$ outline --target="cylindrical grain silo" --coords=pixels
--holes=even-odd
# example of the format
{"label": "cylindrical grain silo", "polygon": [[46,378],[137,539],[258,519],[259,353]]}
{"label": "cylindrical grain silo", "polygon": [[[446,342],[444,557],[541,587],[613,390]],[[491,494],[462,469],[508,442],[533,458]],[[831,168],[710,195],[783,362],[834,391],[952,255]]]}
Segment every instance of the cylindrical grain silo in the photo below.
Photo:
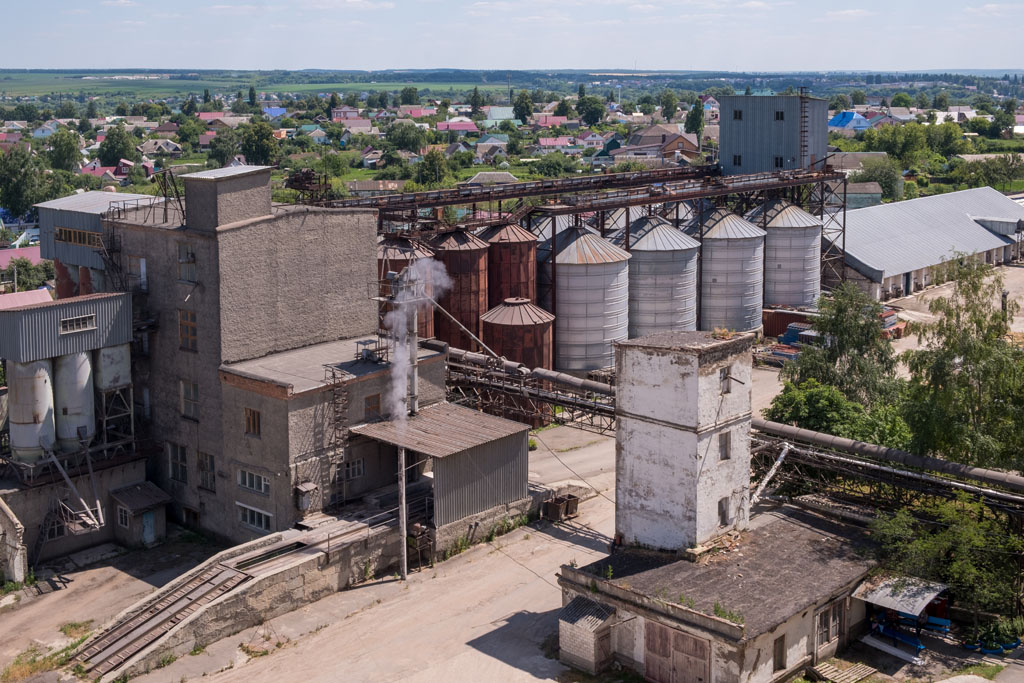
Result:
{"label": "cylindrical grain silo", "polygon": [[492,309],[500,305],[508,298],[524,298],[535,304],[537,300],[537,238],[527,230],[515,224],[490,226],[477,234],[479,238],[488,243],[488,308]]}
{"label": "cylindrical grain silo", "polygon": [[555,314],[555,370],[579,373],[612,366],[614,362],[614,343],[628,337],[628,266],[629,254],[586,229],[574,228],[559,233],[555,241],[554,258],[541,263],[539,270],[553,286],[546,309]]}
{"label": "cylindrical grain silo", "polygon": [[764,304],[768,307],[780,306],[804,308],[816,307],[820,293],[822,220],[788,202],[775,200],[748,213],[747,220],[765,229],[767,235],[765,241],[765,269]]}
{"label": "cylindrical grain silo", "polygon": [[531,369],[538,368],[553,369],[553,324],[555,316],[524,298],[508,298],[503,303],[484,314],[481,319],[484,343],[498,355],[512,361],[520,363]]}
{"label": "cylindrical grain silo", "polygon": [[634,338],[659,332],[696,330],[697,320],[697,270],[699,242],[673,227],[669,221],[655,216],[645,216],[631,222],[628,242],[625,229],[610,238],[613,244],[630,252],[629,269],[629,337]]}
{"label": "cylindrical grain silo", "polygon": [[[428,245],[434,250],[436,257],[445,267],[451,282],[450,288],[440,296],[438,303],[465,328],[479,339],[480,333],[480,317],[487,311],[488,295],[487,263],[488,259],[488,243],[465,230],[449,230],[435,235],[428,240]],[[437,338],[456,348],[473,351],[478,349],[478,344],[446,315],[440,311],[435,311],[435,333]]]}
{"label": "cylindrical grain silo", "polygon": [[724,209],[717,209],[704,218],[704,233],[701,257],[701,310],[700,329],[707,330],[721,328],[738,331],[754,330],[761,326],[764,270],[764,231],[739,216]]}
{"label": "cylindrical grain silo", "polygon": [[[377,251],[378,265],[378,277],[381,282],[380,296],[385,297],[391,295],[390,287],[384,283],[388,272],[401,273],[407,266],[420,259],[433,257],[433,253],[418,241],[413,240],[401,235],[386,235],[378,243]],[[420,339],[434,338],[435,334],[433,305],[427,302],[417,308],[417,333]],[[428,282],[425,287],[428,294],[432,291]]]}
{"label": "cylindrical grain silo", "polygon": [[25,462],[36,462],[44,455],[44,447],[51,450],[55,444],[55,423],[52,378],[52,364],[49,359],[25,363],[7,362],[9,391],[8,402],[9,435],[12,453],[15,459]]}
{"label": "cylindrical grain silo", "polygon": [[67,452],[73,452],[90,443],[95,434],[95,419],[92,364],[89,352],[79,352],[57,357],[54,362],[54,406],[57,443],[60,450]]}
{"label": "cylindrical grain silo", "polygon": [[131,368],[131,344],[124,344],[115,346],[98,349],[93,352],[93,381],[95,389],[99,392],[103,392],[127,386],[132,383]]}

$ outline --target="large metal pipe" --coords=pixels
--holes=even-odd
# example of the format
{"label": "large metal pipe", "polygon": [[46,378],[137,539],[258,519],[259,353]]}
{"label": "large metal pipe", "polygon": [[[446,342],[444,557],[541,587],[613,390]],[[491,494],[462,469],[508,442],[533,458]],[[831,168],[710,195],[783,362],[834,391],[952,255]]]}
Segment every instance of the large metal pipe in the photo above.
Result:
{"label": "large metal pipe", "polygon": [[1024,477],[1015,474],[960,464],[933,457],[916,455],[900,450],[867,443],[766,420],[755,418],[752,422],[752,427],[759,431],[792,440],[856,454],[869,458],[902,464],[906,466],[974,480],[1024,493]]}

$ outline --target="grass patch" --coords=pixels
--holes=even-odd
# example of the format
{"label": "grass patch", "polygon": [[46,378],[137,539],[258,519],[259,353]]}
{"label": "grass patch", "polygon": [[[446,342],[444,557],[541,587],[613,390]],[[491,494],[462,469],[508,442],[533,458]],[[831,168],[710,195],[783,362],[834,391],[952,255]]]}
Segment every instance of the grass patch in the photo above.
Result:
{"label": "grass patch", "polygon": [[60,632],[69,638],[76,639],[87,635],[92,629],[93,619],[81,622],[67,622],[59,627]]}
{"label": "grass patch", "polygon": [[974,664],[953,672],[956,675],[974,675],[982,677],[988,680],[994,680],[997,675],[1005,668],[1005,665],[999,664]]}
{"label": "grass patch", "polygon": [[34,585],[37,581],[33,570],[30,570],[24,582],[8,581],[4,581],[0,586],[0,597],[19,591],[26,587]]}
{"label": "grass patch", "polygon": [[718,617],[729,621],[739,625],[744,625],[744,617],[739,612],[735,613],[726,609],[719,603],[716,602],[714,603],[713,610],[714,615]]}
{"label": "grass patch", "polygon": [[13,662],[6,667],[0,675],[0,683],[13,683],[24,681],[43,673],[56,670],[66,665],[70,659],[71,655],[84,640],[87,636],[81,636],[63,649],[44,653],[38,646],[32,646],[18,655]]}

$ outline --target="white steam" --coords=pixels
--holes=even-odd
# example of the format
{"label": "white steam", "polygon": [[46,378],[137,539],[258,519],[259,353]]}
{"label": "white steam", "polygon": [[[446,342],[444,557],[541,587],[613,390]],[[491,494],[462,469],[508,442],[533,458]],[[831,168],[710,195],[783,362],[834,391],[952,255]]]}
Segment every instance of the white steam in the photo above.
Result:
{"label": "white steam", "polygon": [[421,315],[433,315],[433,307],[424,297],[429,296],[436,300],[451,288],[451,281],[443,264],[431,258],[423,258],[414,261],[399,274],[394,308],[384,315],[384,325],[392,334],[394,346],[390,356],[390,384],[385,395],[385,408],[392,421],[404,423],[408,414],[409,383],[412,369],[410,354],[411,333],[413,329],[412,317],[414,311]]}

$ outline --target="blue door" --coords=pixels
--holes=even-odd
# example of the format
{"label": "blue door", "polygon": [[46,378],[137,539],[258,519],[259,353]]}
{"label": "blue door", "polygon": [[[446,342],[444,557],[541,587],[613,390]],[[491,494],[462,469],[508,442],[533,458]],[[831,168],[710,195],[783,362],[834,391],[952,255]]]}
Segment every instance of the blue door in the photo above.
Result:
{"label": "blue door", "polygon": [[148,511],[143,514],[142,520],[143,522],[143,543],[147,545],[153,544],[156,540],[155,527],[155,511]]}

